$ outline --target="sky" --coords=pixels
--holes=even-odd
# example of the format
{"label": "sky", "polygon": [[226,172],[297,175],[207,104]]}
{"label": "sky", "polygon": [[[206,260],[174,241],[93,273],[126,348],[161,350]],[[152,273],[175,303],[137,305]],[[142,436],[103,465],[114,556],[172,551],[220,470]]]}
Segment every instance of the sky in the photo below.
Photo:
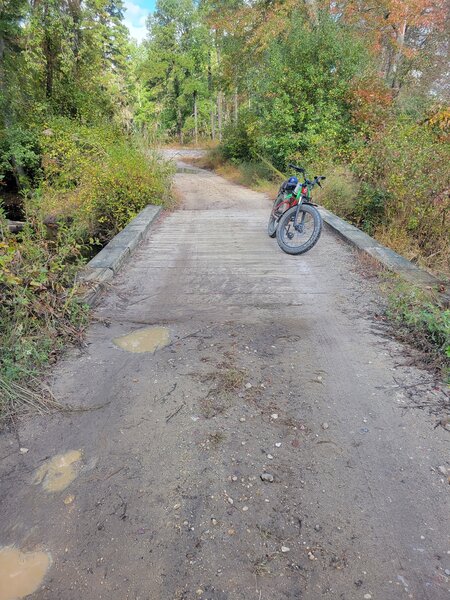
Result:
{"label": "sky", "polygon": [[148,14],[154,10],[156,0],[125,0],[124,5],[125,9],[124,18],[124,24],[128,27],[131,36],[140,42],[146,37],[146,28],[145,24]]}

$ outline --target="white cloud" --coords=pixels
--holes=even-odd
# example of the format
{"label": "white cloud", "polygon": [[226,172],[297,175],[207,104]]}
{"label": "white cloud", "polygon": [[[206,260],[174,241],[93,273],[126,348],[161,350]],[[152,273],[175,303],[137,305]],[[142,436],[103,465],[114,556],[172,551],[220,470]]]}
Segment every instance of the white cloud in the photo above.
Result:
{"label": "white cloud", "polygon": [[128,29],[130,33],[130,36],[140,42],[144,40],[147,34],[146,24],[146,20],[150,11],[129,0],[126,0],[124,4],[125,11],[124,18],[124,24]]}

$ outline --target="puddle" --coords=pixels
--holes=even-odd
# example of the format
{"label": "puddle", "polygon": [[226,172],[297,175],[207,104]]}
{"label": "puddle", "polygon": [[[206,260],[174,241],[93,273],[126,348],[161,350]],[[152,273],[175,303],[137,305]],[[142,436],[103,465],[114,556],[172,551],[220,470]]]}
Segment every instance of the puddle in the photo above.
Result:
{"label": "puddle", "polygon": [[182,167],[177,167],[176,172],[177,173],[197,174],[200,173],[200,170],[196,168]]}
{"label": "puddle", "polygon": [[167,346],[170,342],[170,334],[168,329],[164,327],[152,327],[150,328],[141,329],[127,335],[117,338],[113,340],[115,345],[122,349],[132,353],[153,353],[157,350]]}
{"label": "puddle", "polygon": [[18,549],[11,547],[0,548],[0,600],[18,600],[35,592],[40,586],[49,567],[51,562],[50,555],[44,552],[37,552],[23,553]]}
{"label": "puddle", "polygon": [[51,492],[56,492],[64,490],[77,476],[79,465],[76,464],[81,461],[82,453],[78,450],[74,450],[62,455],[57,455],[37,469],[34,480],[34,484],[41,484],[46,491]]}

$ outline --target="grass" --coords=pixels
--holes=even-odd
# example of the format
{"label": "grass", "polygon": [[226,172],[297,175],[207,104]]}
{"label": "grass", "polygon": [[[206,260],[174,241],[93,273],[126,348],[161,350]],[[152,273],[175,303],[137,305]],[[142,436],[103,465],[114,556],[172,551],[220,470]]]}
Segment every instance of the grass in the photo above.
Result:
{"label": "grass", "polygon": [[418,288],[398,279],[384,287],[387,294],[387,301],[386,316],[393,325],[396,338],[413,346],[420,352],[423,365],[440,373],[448,381],[450,377],[450,310],[440,305],[438,295],[435,291]]}
{"label": "grass", "polygon": [[217,365],[217,370],[209,373],[201,377],[201,382],[213,384],[206,397],[201,399],[199,403],[201,412],[204,417],[209,419],[223,413],[233,405],[234,401],[234,393],[243,388],[246,375],[245,371],[223,364]]}
{"label": "grass", "polygon": [[376,282],[384,300],[384,305],[382,317],[396,339],[407,344],[418,352],[415,364],[420,367],[427,368],[445,380],[449,381],[450,373],[450,310],[442,305],[440,294],[438,290],[417,287],[403,280],[397,275],[388,271],[376,259],[360,250],[358,256],[359,273],[367,279],[371,279]]}
{"label": "grass", "polygon": [[40,414],[48,414],[56,410],[60,410],[62,406],[53,395],[50,390],[43,387],[40,382],[33,378],[29,379],[26,386],[20,384],[14,381],[8,380],[0,377],[0,388],[2,392],[0,399],[0,422],[4,422],[13,419],[18,412],[22,414],[26,412],[36,412]]}

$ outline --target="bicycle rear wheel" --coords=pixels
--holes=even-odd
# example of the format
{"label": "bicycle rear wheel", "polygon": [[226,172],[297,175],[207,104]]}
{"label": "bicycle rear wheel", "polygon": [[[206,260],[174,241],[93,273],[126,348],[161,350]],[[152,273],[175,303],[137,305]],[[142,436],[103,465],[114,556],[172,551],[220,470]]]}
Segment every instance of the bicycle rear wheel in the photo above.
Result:
{"label": "bicycle rear wheel", "polygon": [[276,233],[278,222],[276,218],[275,218],[273,214],[271,214],[269,220],[267,229],[268,233],[268,234],[271,238],[275,238],[276,237]]}
{"label": "bicycle rear wheel", "polygon": [[287,211],[279,220],[276,232],[277,241],[281,249],[286,253],[294,255],[302,254],[310,250],[316,244],[320,237],[322,229],[322,219],[316,208],[307,204],[302,204],[300,207],[296,226],[294,226],[294,222],[297,206],[295,206]]}

